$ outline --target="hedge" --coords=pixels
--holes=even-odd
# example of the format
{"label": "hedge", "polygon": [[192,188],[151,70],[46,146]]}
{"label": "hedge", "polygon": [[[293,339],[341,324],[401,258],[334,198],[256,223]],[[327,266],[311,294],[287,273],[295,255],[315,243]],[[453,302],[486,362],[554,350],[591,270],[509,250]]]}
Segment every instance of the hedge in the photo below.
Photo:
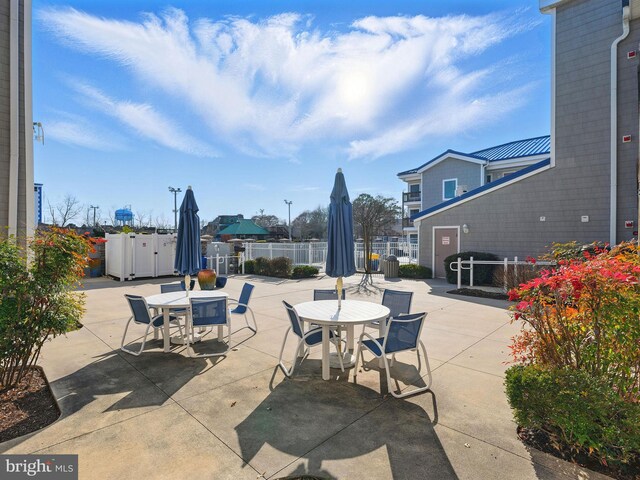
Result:
{"label": "hedge", "polygon": [[624,473],[640,460],[640,403],[625,401],[612,389],[607,380],[584,371],[569,368],[559,369],[546,369],[539,366],[512,366],[507,370],[505,379],[506,393],[517,423],[522,427],[546,431],[566,448],[578,449],[605,464],[614,465]]}
{"label": "hedge", "polygon": [[319,274],[319,269],[315,267],[306,265],[299,265],[294,267],[292,273],[291,278],[296,279],[306,278],[310,278],[315,276]]}
{"label": "hedge", "polygon": [[[472,257],[476,260],[488,260],[495,261],[501,259],[494,254],[481,252],[461,252],[449,256],[445,258],[444,263],[445,270],[448,283],[457,284],[457,272],[451,270],[450,265],[452,262],[456,262],[459,257],[463,260],[468,260]],[[492,285],[493,281],[493,273],[496,265],[474,265],[474,285]],[[469,286],[470,274],[468,269],[463,269],[462,274],[462,283]]]}
{"label": "hedge", "polygon": [[290,259],[286,257],[278,257],[271,259],[264,257],[259,257],[254,260],[248,260],[244,262],[244,270],[245,274],[253,274],[281,278],[291,278],[292,272],[292,263]]}
{"label": "hedge", "polygon": [[406,264],[399,266],[399,277],[403,278],[418,279],[423,279],[432,278],[432,270],[427,267],[415,264]]}

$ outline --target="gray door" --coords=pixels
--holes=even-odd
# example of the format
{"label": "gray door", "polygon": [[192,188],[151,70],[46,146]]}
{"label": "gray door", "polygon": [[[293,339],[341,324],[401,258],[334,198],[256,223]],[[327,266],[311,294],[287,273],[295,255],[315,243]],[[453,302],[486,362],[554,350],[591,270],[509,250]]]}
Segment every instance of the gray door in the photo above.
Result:
{"label": "gray door", "polygon": [[436,278],[445,278],[444,260],[447,256],[458,253],[458,228],[435,228],[435,241],[434,250],[435,254],[434,273]]}

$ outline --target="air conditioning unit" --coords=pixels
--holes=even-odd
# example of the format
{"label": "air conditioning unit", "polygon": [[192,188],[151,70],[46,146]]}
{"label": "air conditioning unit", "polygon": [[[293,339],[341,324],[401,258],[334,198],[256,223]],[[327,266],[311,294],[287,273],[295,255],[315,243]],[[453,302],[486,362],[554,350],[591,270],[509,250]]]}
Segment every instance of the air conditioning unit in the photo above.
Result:
{"label": "air conditioning unit", "polygon": [[458,186],[456,190],[456,196],[460,196],[467,192],[468,191],[468,187],[465,185],[461,185],[463,186]]}

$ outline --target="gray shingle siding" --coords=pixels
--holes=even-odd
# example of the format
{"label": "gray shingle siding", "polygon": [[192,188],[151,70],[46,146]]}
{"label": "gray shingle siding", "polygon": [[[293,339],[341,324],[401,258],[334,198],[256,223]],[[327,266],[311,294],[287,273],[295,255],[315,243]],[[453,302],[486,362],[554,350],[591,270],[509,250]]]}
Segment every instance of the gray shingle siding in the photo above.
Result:
{"label": "gray shingle siding", "polygon": [[[461,249],[486,251],[509,257],[542,254],[551,242],[564,242],[574,240],[581,242],[609,241],[610,127],[610,47],[614,39],[621,34],[621,2],[617,0],[576,0],[560,6],[556,12],[556,94],[555,167],[420,221],[420,264],[432,266],[432,227],[468,224],[469,234],[461,234]],[[627,61],[625,52],[636,48],[640,40],[640,24],[634,22],[631,35],[619,48],[619,121],[618,138],[627,133],[635,136],[632,144],[620,144],[618,161],[619,203],[617,228],[619,241],[631,238],[632,231],[624,228],[624,220],[637,218],[635,183],[638,134],[637,60]],[[589,215],[589,223],[581,222],[581,215]],[[546,217],[545,223],[538,220],[542,216]]]}
{"label": "gray shingle siding", "polygon": [[[0,64],[3,68],[0,68],[0,227],[8,226],[10,159],[10,10],[10,1],[0,2]],[[26,178],[26,163],[25,146],[27,141],[32,141],[30,128],[25,132],[25,117],[24,102],[25,98],[24,71],[24,2],[20,0],[19,25],[19,142],[18,193],[18,235],[23,236],[27,233],[27,216],[26,212],[27,204],[27,195],[33,195],[33,181]]]}
{"label": "gray shingle siding", "polygon": [[458,186],[466,185],[469,190],[480,186],[481,165],[453,158],[449,158],[432,167],[422,173],[422,210],[440,203],[443,201],[443,180],[457,178],[458,180]]}

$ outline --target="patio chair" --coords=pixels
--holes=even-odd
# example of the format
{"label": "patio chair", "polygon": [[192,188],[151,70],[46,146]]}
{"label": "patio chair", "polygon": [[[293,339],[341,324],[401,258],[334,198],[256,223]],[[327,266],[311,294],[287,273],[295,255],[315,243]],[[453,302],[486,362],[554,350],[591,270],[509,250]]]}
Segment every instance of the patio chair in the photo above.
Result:
{"label": "patio chair", "polygon": [[[360,356],[364,365],[364,349],[369,350],[375,357],[383,360],[389,389],[394,397],[401,398],[428,390],[432,382],[432,376],[425,346],[420,339],[426,313],[416,313],[414,314],[401,314],[389,320],[384,337],[376,338],[365,332],[360,335],[356,352],[356,363],[354,369],[354,381],[356,380]],[[393,355],[405,351],[416,351],[418,359],[418,373],[421,369],[420,354],[418,348],[418,343],[423,350],[428,377],[428,382],[426,386],[417,388],[403,393],[397,393],[391,389],[391,379],[390,368],[393,364],[393,357],[390,364],[386,355]],[[364,340],[364,336],[369,339]]]}
{"label": "patio chair", "polygon": [[216,289],[220,289],[224,288],[227,282],[228,278],[227,277],[223,277],[219,276],[216,278],[215,287]]}
{"label": "patio chair", "polygon": [[[250,307],[248,306],[251,295],[254,288],[254,285],[248,283],[244,283],[239,299],[229,299],[236,307],[229,311],[231,314],[244,315],[246,323],[246,327],[242,327],[241,329],[248,328],[255,333],[257,333],[257,325],[254,313]],[[250,313],[253,321],[253,326],[250,325],[247,314]]]}
{"label": "patio chair", "polygon": [[[386,289],[383,291],[382,305],[390,309],[390,314],[386,321],[388,324],[389,319],[394,318],[402,314],[409,314],[412,300],[413,292],[408,292]],[[377,321],[365,324],[365,328],[368,327],[379,328],[379,322]],[[363,333],[365,330],[363,327]]]}
{"label": "patio chair", "polygon": [[[308,354],[310,348],[321,344],[322,340],[322,331],[321,327],[316,327],[304,333],[301,322],[295,309],[287,302],[283,300],[283,304],[287,312],[291,324],[285,334],[279,356],[279,366],[287,377],[291,377],[296,367],[296,361],[303,348],[305,350],[305,354],[301,361],[305,359]],[[291,369],[288,370],[282,361],[282,358],[287,338],[290,330],[299,338],[298,343],[293,360]],[[339,353],[338,343],[340,340],[336,333],[331,330],[329,331],[330,341],[335,347]],[[344,372],[344,367],[342,357],[340,354],[338,356],[342,372]]]}
{"label": "patio chair", "polygon": [[[223,297],[203,297],[195,298],[191,297],[190,302],[191,316],[187,319],[185,331],[187,353],[190,357],[195,358],[209,357],[226,355],[230,348],[231,328],[229,311],[227,305],[227,299]],[[195,338],[194,331],[196,327],[220,327],[227,326],[227,348],[222,352],[206,354],[195,354],[190,344],[195,342]],[[189,342],[189,330],[191,327],[191,342]]]}
{"label": "patio chair", "polygon": [[[124,352],[137,356],[141,354],[144,349],[146,341],[150,328],[153,327],[155,333],[158,331],[163,332],[164,318],[162,314],[152,316],[148,306],[144,297],[136,295],[126,294],[125,295],[132,313],[126,324],[120,347]],[[132,320],[137,324],[143,325],[147,325],[141,347],[137,352],[124,347],[124,344],[128,328]],[[170,317],[170,323],[176,322],[175,326],[179,328],[181,336],[182,334],[182,329],[176,317],[172,315]]]}
{"label": "patio chair", "polygon": [[[314,289],[313,293],[314,293],[313,301],[326,300],[338,300],[337,289]],[[345,300],[346,295],[345,294],[345,288],[342,291],[342,300]]]}

